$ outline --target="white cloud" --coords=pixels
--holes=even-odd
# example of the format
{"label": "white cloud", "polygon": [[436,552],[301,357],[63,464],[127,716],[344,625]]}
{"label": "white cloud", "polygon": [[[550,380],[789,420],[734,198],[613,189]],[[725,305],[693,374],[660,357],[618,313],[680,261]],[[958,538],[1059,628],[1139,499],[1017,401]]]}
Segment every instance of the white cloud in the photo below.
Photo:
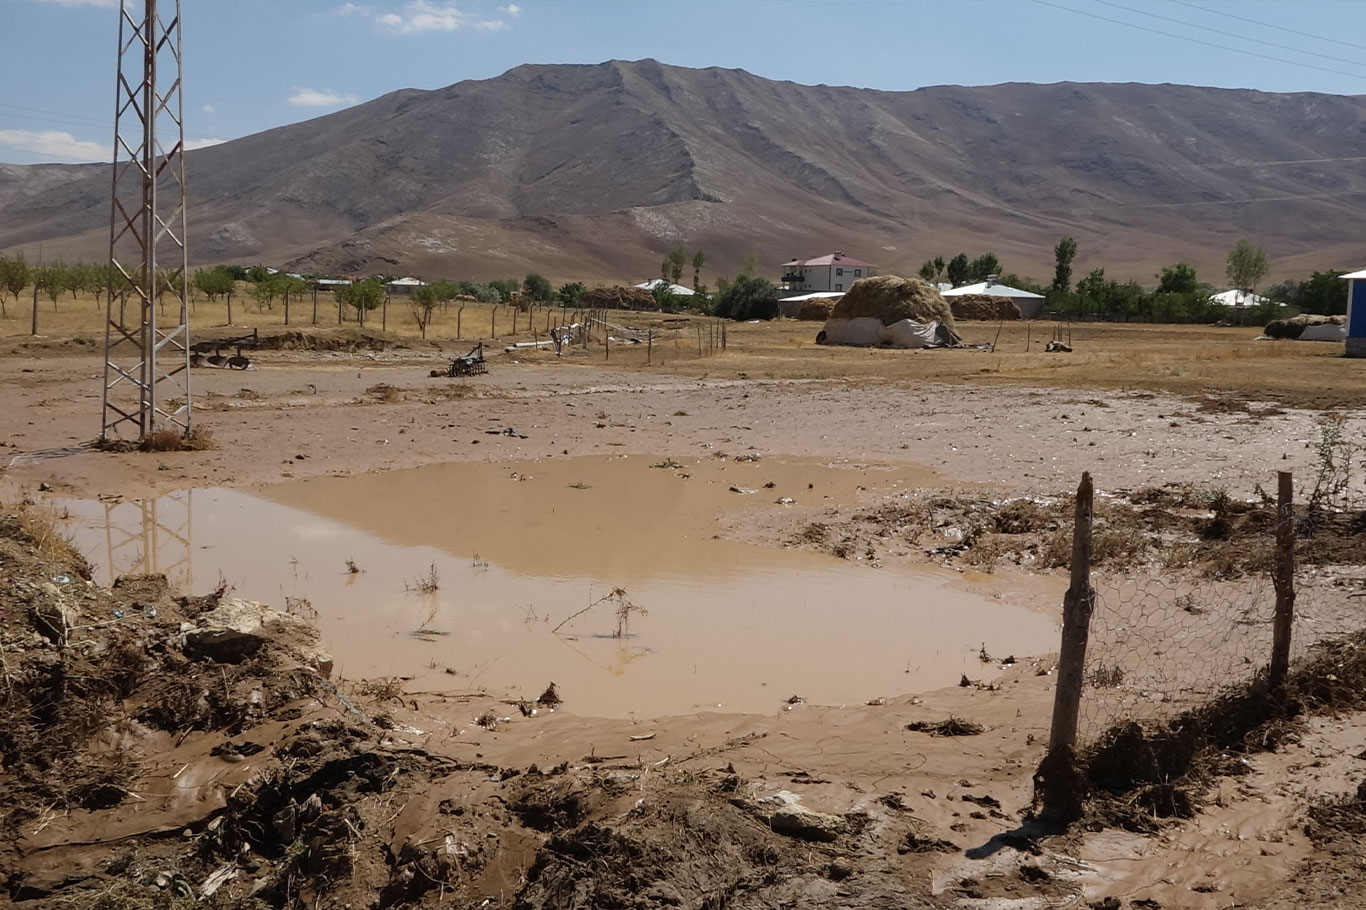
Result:
{"label": "white cloud", "polygon": [[109,8],[118,8],[119,4],[119,0],[37,0],[40,2],[67,7],[86,7]]}
{"label": "white cloud", "polygon": [[205,138],[190,139],[185,141],[185,150],[191,150],[205,148],[224,143],[229,140],[213,137],[203,137]]}
{"label": "white cloud", "polygon": [[202,107],[202,112],[211,114],[215,112],[214,105],[205,103]]}
{"label": "white cloud", "polygon": [[112,148],[102,143],[78,139],[69,132],[52,130],[36,131],[17,129],[0,129],[0,146],[64,162],[107,162],[112,160]]}
{"label": "white cloud", "polygon": [[370,13],[369,8],[352,2],[348,2],[339,7],[336,12],[339,16],[346,17],[354,15],[368,16]]}
{"label": "white cloud", "polygon": [[500,10],[510,16],[515,17],[519,16],[523,10],[521,7],[514,3],[512,3],[500,8]]}
{"label": "white cloud", "polygon": [[351,94],[342,94],[331,91],[321,91],[304,87],[296,87],[294,94],[290,95],[287,100],[291,105],[305,107],[333,107],[343,105],[352,105],[358,103],[358,98]]}
{"label": "white cloud", "polygon": [[430,0],[411,0],[402,7],[402,12],[389,12],[374,17],[376,22],[383,28],[396,34],[407,35],[431,32],[448,32],[464,29],[484,31],[497,31],[507,28],[507,22],[502,19],[481,18],[449,3],[437,3]]}

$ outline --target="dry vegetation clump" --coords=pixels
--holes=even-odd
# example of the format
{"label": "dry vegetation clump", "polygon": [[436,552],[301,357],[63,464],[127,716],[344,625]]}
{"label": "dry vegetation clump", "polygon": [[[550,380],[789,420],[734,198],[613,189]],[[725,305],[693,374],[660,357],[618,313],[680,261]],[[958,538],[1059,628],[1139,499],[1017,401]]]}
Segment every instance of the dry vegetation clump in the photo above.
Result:
{"label": "dry vegetation clump", "polygon": [[371,386],[366,389],[366,394],[371,397],[382,403],[390,404],[400,402],[403,398],[403,391],[397,387],[384,383],[379,383]]}
{"label": "dry vegetation clump", "polygon": [[[815,548],[847,558],[879,559],[908,551],[942,562],[962,561],[986,571],[1004,563],[1039,569],[1065,569],[1071,562],[1074,504],[1071,496],[1042,499],[1025,498],[994,501],[956,493],[928,492],[844,516],[828,514],[787,539],[788,545]],[[1127,573],[1146,567],[1158,567],[1206,578],[1233,578],[1269,572],[1278,521],[1274,504],[1266,496],[1250,502],[1233,499],[1225,491],[1176,486],[1136,490],[1126,497],[1098,502],[1093,513],[1092,564],[1099,571]],[[1330,512],[1297,506],[1297,558],[1304,563],[1322,565],[1366,565],[1366,511],[1352,509]]]}
{"label": "dry vegetation clump", "polygon": [[906,729],[915,732],[924,732],[937,737],[953,737],[981,735],[985,731],[985,727],[980,724],[954,716],[950,716],[944,720],[932,722],[922,721],[911,722],[906,725]]}
{"label": "dry vegetation clump", "polygon": [[137,446],[138,450],[145,452],[169,452],[214,450],[218,447],[211,430],[200,426],[194,426],[187,433],[176,430],[157,430],[145,437]]}

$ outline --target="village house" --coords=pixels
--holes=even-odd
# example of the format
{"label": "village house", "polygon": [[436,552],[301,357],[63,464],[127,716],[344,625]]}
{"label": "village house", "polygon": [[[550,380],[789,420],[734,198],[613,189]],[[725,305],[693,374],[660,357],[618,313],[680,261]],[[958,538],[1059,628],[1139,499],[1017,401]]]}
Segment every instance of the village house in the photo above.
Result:
{"label": "village house", "polygon": [[849,257],[841,250],[825,256],[806,260],[795,260],[784,264],[784,273],[781,279],[781,290],[791,294],[814,292],[844,292],[855,280],[875,275],[875,267],[868,263]]}

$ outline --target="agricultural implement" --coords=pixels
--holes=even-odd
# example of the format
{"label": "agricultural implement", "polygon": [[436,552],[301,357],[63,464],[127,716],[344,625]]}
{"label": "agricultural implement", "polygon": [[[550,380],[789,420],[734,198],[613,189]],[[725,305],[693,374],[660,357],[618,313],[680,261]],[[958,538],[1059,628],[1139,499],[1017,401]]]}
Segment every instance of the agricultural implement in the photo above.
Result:
{"label": "agricultural implement", "polygon": [[483,351],[483,343],[479,342],[467,355],[454,357],[446,370],[430,370],[430,377],[456,377],[486,374],[488,371]]}
{"label": "agricultural implement", "polygon": [[[251,334],[223,340],[197,342],[191,346],[190,364],[194,367],[213,367],[246,370],[250,365],[250,360],[242,354],[242,348],[258,348],[260,343],[258,331],[254,329]],[[229,347],[235,349],[235,355],[223,355],[222,350]]]}

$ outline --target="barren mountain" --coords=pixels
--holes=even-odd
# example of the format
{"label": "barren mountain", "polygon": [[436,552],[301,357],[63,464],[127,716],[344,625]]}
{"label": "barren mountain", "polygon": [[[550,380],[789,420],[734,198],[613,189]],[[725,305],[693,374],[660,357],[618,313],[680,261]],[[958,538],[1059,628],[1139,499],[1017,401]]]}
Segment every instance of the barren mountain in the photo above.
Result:
{"label": "barren mountain", "polygon": [[[751,249],[775,275],[782,261],[841,249],[890,271],[911,272],[929,255],[996,251],[1010,270],[1044,279],[1051,275],[1052,245],[1065,233],[1079,239],[1079,269],[1105,265],[1111,277],[1150,280],[1158,265],[1186,259],[1217,280],[1227,250],[1244,235],[1265,248],[1279,273],[1364,264],[1353,215],[1366,186],[1366,98],[1134,84],[938,86],[905,93],[775,82],[738,70],[677,68],[646,60],[589,65],[521,66],[493,79],[463,82],[435,91],[402,90],[346,110],[188,154],[192,254],[195,263],[259,261],[324,272],[400,272],[432,277],[496,277],[538,269],[557,279],[618,280],[653,275],[664,252],[678,242],[708,252],[710,273],[734,270]],[[108,166],[0,166],[0,248],[93,259],[108,249]]]}

